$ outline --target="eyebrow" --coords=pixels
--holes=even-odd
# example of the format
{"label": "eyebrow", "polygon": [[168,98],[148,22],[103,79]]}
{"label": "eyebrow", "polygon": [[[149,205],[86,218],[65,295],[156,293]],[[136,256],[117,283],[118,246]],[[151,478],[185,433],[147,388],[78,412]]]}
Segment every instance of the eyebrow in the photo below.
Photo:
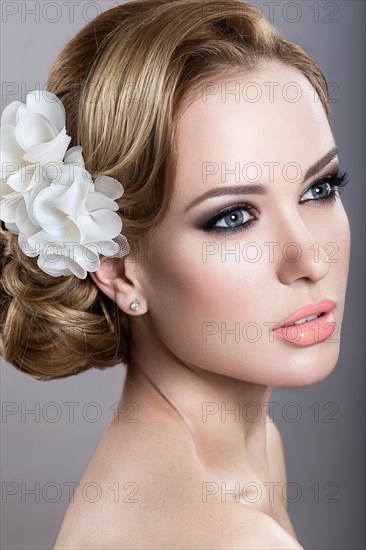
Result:
{"label": "eyebrow", "polygon": [[[190,202],[184,210],[185,213],[192,208],[206,199],[219,196],[243,194],[255,194],[262,195],[266,194],[266,187],[260,184],[239,184],[235,186],[221,186],[207,191]],[[318,173],[323,168],[329,164],[338,154],[339,152],[337,147],[333,147],[329,152],[307,170],[303,182]]]}

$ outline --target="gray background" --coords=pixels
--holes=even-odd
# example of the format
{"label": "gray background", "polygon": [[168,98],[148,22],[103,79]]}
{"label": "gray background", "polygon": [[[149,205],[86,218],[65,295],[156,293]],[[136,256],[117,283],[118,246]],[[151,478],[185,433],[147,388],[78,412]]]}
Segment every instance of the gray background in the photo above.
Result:
{"label": "gray background", "polygon": [[[314,1],[282,2],[253,2],[290,39],[304,47],[316,60],[334,87],[332,107],[334,136],[340,151],[341,168],[349,170],[351,182],[343,195],[343,201],[350,221],[352,236],[351,262],[339,361],[331,376],[321,383],[301,389],[278,389],[273,391],[274,418],[282,433],[286,453],[288,480],[296,484],[297,492],[290,490],[289,511],[299,539],[306,549],[365,549],[364,515],[365,413],[365,225],[365,72],[365,2],[352,0],[332,2]],[[66,482],[78,482],[94,452],[112,412],[110,408],[119,398],[125,374],[123,364],[102,372],[95,370],[61,381],[37,382],[3,361],[0,369],[3,407],[12,402],[17,409],[12,416],[1,415],[2,512],[2,549],[47,549],[52,547],[69,501]],[[2,2],[1,51],[2,110],[11,100],[25,101],[25,94],[38,87],[44,88],[51,63],[66,41],[98,13],[122,2],[101,0],[75,2],[73,18],[71,7],[65,2],[37,2]],[[39,503],[31,493],[21,495],[21,483],[25,489],[40,488]],[[6,498],[4,492],[8,482],[13,482],[18,493]],[[21,411],[38,408],[40,417],[30,414],[21,417]],[[75,404],[74,422],[69,415],[71,401]],[[296,403],[298,418],[294,423],[296,410],[292,403]],[[315,12],[319,7],[319,21]]]}

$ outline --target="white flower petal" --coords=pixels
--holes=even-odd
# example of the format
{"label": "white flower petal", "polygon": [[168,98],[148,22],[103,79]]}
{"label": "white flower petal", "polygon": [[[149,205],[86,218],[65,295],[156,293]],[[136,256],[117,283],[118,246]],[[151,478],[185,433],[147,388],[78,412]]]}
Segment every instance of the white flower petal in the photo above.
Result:
{"label": "white flower petal", "polygon": [[75,183],[81,187],[83,196],[94,191],[94,185],[90,174],[84,169],[77,165],[60,162],[55,162],[42,165],[42,174],[51,185],[64,186],[64,191]]}
{"label": "white flower petal", "polygon": [[7,179],[7,183],[13,190],[18,192],[23,193],[28,189],[32,181],[34,176],[35,168],[30,165],[22,168],[12,175]]}
{"label": "white flower petal", "polygon": [[50,236],[47,232],[42,229],[41,230],[33,234],[28,236],[27,240],[27,244],[33,249],[37,249],[42,250],[47,247],[47,246],[50,242],[54,242],[58,243],[58,239],[54,239],[56,238],[54,236]]}
{"label": "white flower petal", "polygon": [[98,270],[100,266],[99,251],[99,247],[92,247],[89,249],[81,245],[74,248],[74,254],[70,257],[72,259],[87,271],[94,271]]}
{"label": "white flower petal", "polygon": [[64,261],[70,272],[70,274],[73,274],[82,279],[86,278],[87,274],[87,271],[84,267],[84,265],[91,269],[95,272],[100,266],[100,262],[98,257],[96,261],[91,263],[83,259],[83,255],[82,246],[78,245],[75,246],[71,255],[67,254],[64,254]]}
{"label": "white flower petal", "polygon": [[30,219],[28,213],[26,205],[24,200],[21,200],[18,205],[15,215],[15,222],[18,227],[20,232],[24,233],[27,235],[33,234],[39,230],[39,227],[35,226]]}
{"label": "white flower petal", "polygon": [[106,240],[111,239],[121,232],[122,226],[122,222],[119,215],[109,210],[99,210],[94,212],[93,212],[88,216],[78,218],[75,222],[76,224],[85,236],[83,244],[87,244],[93,242],[105,241]]}
{"label": "white flower petal", "polygon": [[40,251],[40,247],[34,246],[33,248],[29,243],[27,234],[22,232],[19,232],[18,242],[19,246],[24,254],[30,257],[34,257],[38,255]]}
{"label": "white flower petal", "polygon": [[51,122],[56,128],[59,133],[65,126],[65,109],[60,99],[54,94],[46,90],[35,90],[27,94],[26,102],[28,110],[33,113],[41,114]]}
{"label": "white flower petal", "polygon": [[72,243],[72,245],[78,244],[81,240],[82,241],[84,237],[77,226],[74,221],[67,218],[68,221],[64,228],[64,232],[60,235],[61,239],[64,243]]}
{"label": "white flower petal", "polygon": [[23,103],[19,101],[14,101],[5,107],[1,116],[1,126],[6,125],[11,125],[15,127],[17,123],[17,114],[18,110],[22,105],[23,107]]}
{"label": "white flower petal", "polygon": [[108,197],[112,199],[116,199],[122,197],[124,190],[123,186],[117,179],[107,176],[98,176],[95,180],[95,190],[102,193]]}
{"label": "white flower petal", "polygon": [[48,187],[39,192],[33,202],[32,213],[38,225],[53,234],[57,233],[67,222],[66,215],[57,208],[52,202],[65,192],[62,187],[55,186],[53,187]]}
{"label": "white flower petal", "polygon": [[60,210],[56,204],[58,195],[60,195],[60,200],[64,201],[64,190],[60,187],[52,186],[40,192],[34,200],[31,212],[36,222],[46,233],[49,241],[69,242],[78,243],[83,239],[83,235],[78,227],[76,221]]}
{"label": "white flower petal", "polygon": [[0,201],[0,219],[8,223],[16,223],[15,218],[18,206],[22,202],[24,202],[22,194],[14,191],[14,192],[8,194],[3,196]]}
{"label": "white flower petal", "polygon": [[21,148],[26,151],[37,145],[54,140],[58,135],[57,130],[46,118],[41,115],[30,113],[32,112],[25,112],[21,117],[15,129],[15,136]]}
{"label": "white flower petal", "polygon": [[93,243],[93,244],[86,246],[82,246],[83,250],[83,255],[81,259],[79,261],[80,265],[83,265],[88,271],[89,269],[88,265],[89,266],[91,267],[96,265],[97,264],[99,260],[99,256],[101,252],[101,247],[100,249],[99,243]]}
{"label": "white flower petal", "polygon": [[[77,179],[70,187],[62,189],[62,194],[54,195],[54,197],[46,200],[52,200],[53,204],[58,210],[66,215],[76,218],[78,216],[89,214],[84,205],[85,199],[85,195],[87,183],[82,180]],[[53,189],[59,189],[56,185]]]}
{"label": "white flower petal", "polygon": [[[50,269],[46,263],[42,265],[40,262],[37,262],[39,266],[43,271],[51,276],[55,277],[64,276],[68,276],[74,274],[67,268],[61,269]],[[81,280],[86,278],[86,273],[84,278],[84,276],[80,276]]]}
{"label": "white flower petal", "polygon": [[5,223],[5,228],[12,232],[13,233],[18,234],[19,231],[16,224],[14,223]]}
{"label": "white flower petal", "polygon": [[64,162],[68,164],[75,164],[83,168],[85,168],[85,164],[82,153],[82,147],[78,146],[74,146],[67,151],[64,158]]}
{"label": "white flower petal", "polygon": [[85,279],[87,276],[87,272],[78,264],[74,262],[73,262],[67,258],[65,258],[65,263],[68,267],[69,268],[70,274],[74,274],[77,277],[81,279]]}
{"label": "white flower petal", "polygon": [[0,197],[2,197],[7,194],[13,192],[13,189],[8,185],[7,180],[3,179],[0,179]]}
{"label": "white flower petal", "polygon": [[3,125],[0,129],[0,137],[1,141],[0,146],[1,178],[4,179],[14,173],[26,164],[23,159],[23,150],[18,143],[15,134],[15,127],[8,125]]}
{"label": "white flower petal", "polygon": [[85,206],[88,212],[95,211],[101,209],[109,209],[115,211],[119,210],[118,204],[113,200],[109,198],[102,193],[95,192],[87,195],[85,202]]}
{"label": "white flower petal", "polygon": [[35,175],[34,177],[26,190],[23,194],[24,200],[27,210],[29,218],[33,224],[37,226],[39,225],[33,214],[33,207],[34,201],[37,195],[44,189],[49,187],[49,184],[47,182],[43,182],[37,183],[37,179]]}
{"label": "white flower petal", "polygon": [[[45,254],[40,254],[37,263],[40,268],[46,273],[52,276],[58,276],[74,274],[70,270],[68,266],[70,263],[65,257],[61,256],[57,257],[57,255],[53,256]],[[75,271],[81,275],[85,275],[84,274],[83,270],[76,266]],[[80,278],[85,278],[84,276]]]}
{"label": "white flower petal", "polygon": [[51,142],[36,144],[23,155],[23,159],[31,163],[62,162],[66,151],[72,138],[66,135],[65,127]]}

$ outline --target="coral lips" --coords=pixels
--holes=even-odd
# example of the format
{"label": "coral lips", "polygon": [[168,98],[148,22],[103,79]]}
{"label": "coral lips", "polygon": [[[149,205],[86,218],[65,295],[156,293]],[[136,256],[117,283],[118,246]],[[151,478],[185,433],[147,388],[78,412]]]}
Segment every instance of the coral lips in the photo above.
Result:
{"label": "coral lips", "polygon": [[[280,338],[292,344],[300,346],[309,346],[324,341],[332,335],[336,326],[335,303],[330,300],[323,300],[315,304],[310,304],[301,308],[282,321],[279,326],[273,330]],[[309,317],[312,319],[307,319]]]}

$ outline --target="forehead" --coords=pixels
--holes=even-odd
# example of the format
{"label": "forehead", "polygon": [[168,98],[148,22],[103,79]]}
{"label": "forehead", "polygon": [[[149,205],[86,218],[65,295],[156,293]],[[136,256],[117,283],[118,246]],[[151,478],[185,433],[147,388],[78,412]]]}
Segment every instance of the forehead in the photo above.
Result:
{"label": "forehead", "polygon": [[[177,176],[177,183],[187,181],[187,177],[193,178],[196,184],[202,183],[202,171],[205,163],[216,163],[219,168],[223,162],[229,171],[239,162],[241,166],[250,163],[262,164],[270,162],[276,162],[283,166],[289,163],[298,163],[304,172],[332,148],[334,141],[327,117],[322,104],[312,85],[300,71],[281,63],[267,61],[260,64],[258,68],[249,72],[244,70],[227,76],[225,74],[206,83],[182,105],[177,128],[177,147],[178,151]],[[229,175],[226,183],[235,182],[235,175]],[[219,174],[214,183],[224,183]]]}

